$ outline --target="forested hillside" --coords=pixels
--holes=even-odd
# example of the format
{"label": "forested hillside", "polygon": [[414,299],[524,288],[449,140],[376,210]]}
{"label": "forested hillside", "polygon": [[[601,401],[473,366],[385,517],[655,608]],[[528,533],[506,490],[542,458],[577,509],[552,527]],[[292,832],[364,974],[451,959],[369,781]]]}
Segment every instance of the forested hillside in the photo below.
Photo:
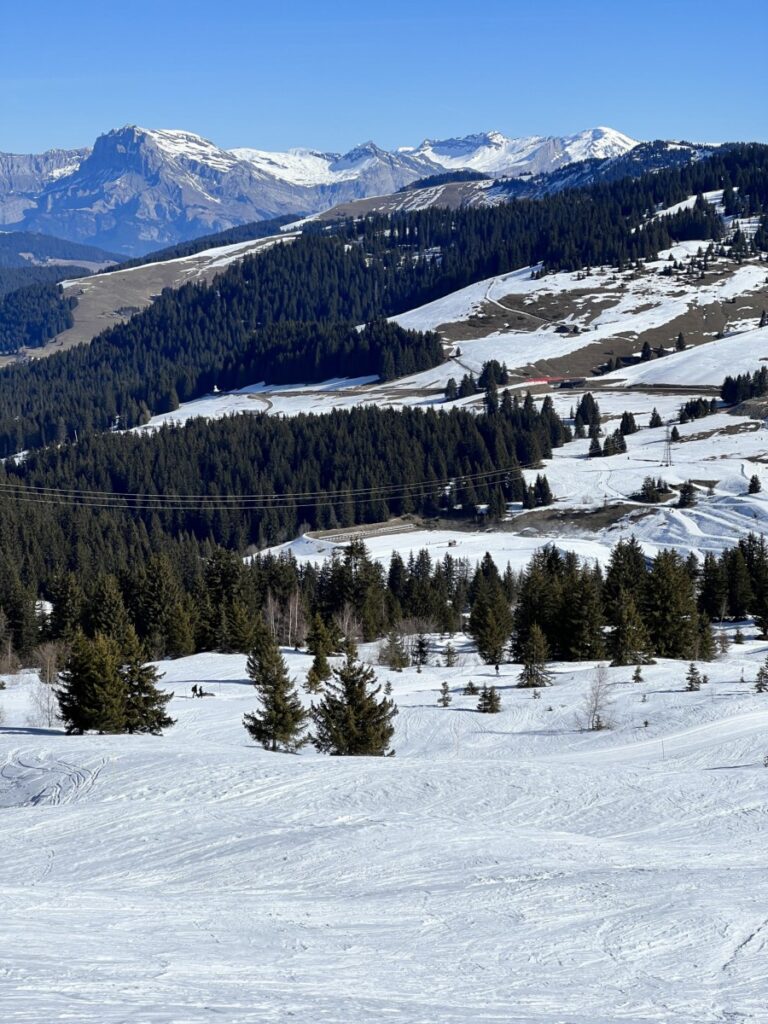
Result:
{"label": "forested hillside", "polygon": [[72,279],[85,276],[90,272],[83,267],[56,265],[45,266],[28,265],[28,266],[0,267],[0,299],[13,291],[33,285],[44,285],[53,284],[66,279]]}
{"label": "forested hillside", "polygon": [[155,549],[168,549],[184,538],[197,547],[211,542],[238,550],[288,539],[302,527],[330,527],[377,520],[410,511],[474,518],[476,502],[490,502],[492,518],[503,514],[505,500],[522,500],[526,488],[518,467],[534,465],[571,437],[548,401],[539,412],[529,398],[522,404],[507,397],[494,415],[478,415],[458,410],[447,413],[368,408],[285,420],[259,415],[244,415],[210,423],[196,419],[184,428],[165,428],[153,434],[100,434],[35,454],[18,463],[9,460],[0,471],[0,527],[4,553],[36,588],[46,583],[56,566],[65,565],[85,574],[108,567],[113,572],[147,556],[134,550],[139,537]]}
{"label": "forested hillside", "polygon": [[53,337],[73,324],[72,310],[77,304],[76,297],[65,297],[59,284],[34,284],[12,291],[0,300],[0,354],[14,353],[23,347],[33,348],[42,346]]}
{"label": "forested hillside", "polygon": [[[440,357],[434,338],[401,340],[385,353],[361,334],[359,351],[350,346],[350,326],[406,310],[490,275],[541,262],[545,269],[572,269],[587,265],[616,264],[649,257],[675,240],[719,236],[721,222],[705,202],[671,216],[649,217],[658,206],[669,206],[698,191],[726,186],[726,201],[732,212],[762,213],[768,196],[768,146],[736,146],[697,164],[538,200],[522,200],[495,208],[452,211],[433,209],[387,217],[375,216],[329,229],[327,225],[308,225],[306,236],[230,266],[211,286],[193,285],[164,293],[148,310],[97,338],[90,346],[63,353],[42,363],[8,368],[0,377],[4,414],[0,422],[0,456],[115,424],[128,428],[216,387],[234,387],[258,381],[302,382],[353,372],[390,376],[433,365]],[[765,230],[759,230],[754,244],[765,245]],[[276,332],[273,324],[291,322]]]}

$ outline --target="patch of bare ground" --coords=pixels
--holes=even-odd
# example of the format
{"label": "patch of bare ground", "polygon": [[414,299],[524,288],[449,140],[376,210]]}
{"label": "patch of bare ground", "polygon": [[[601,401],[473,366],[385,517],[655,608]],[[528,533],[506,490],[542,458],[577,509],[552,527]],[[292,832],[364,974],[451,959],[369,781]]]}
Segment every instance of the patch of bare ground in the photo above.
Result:
{"label": "patch of bare ground", "polygon": [[[688,442],[705,440],[714,436],[720,436],[724,435],[729,436],[755,432],[762,429],[762,424],[757,422],[749,422],[747,423],[733,424],[725,427],[721,427],[682,436],[674,444],[683,444]],[[724,458],[730,458],[730,455],[725,455]]]}
{"label": "patch of bare ground", "polygon": [[561,323],[569,321],[587,325],[603,312],[615,305],[622,296],[623,292],[622,288],[602,289],[597,294],[594,286],[590,288],[569,290],[568,292],[542,292],[532,296],[506,295],[499,301],[505,306],[512,308],[522,308],[548,322]]}
{"label": "patch of bare ground", "polygon": [[618,522],[628,515],[635,519],[640,518],[655,510],[655,506],[651,506],[639,508],[622,502],[613,502],[598,508],[582,510],[558,510],[555,505],[529,511],[493,528],[518,534],[555,536],[566,533],[572,535],[574,531],[597,532]]}
{"label": "patch of bare ground", "polygon": [[445,341],[453,343],[481,338],[494,333],[507,333],[530,332],[541,328],[541,321],[521,312],[515,312],[501,308],[497,305],[489,302],[484,302],[473,315],[466,319],[458,322],[439,325],[437,330]]}
{"label": "patch of bare ground", "polygon": [[[91,341],[95,336],[108,328],[127,321],[131,316],[144,309],[166,288],[178,288],[191,281],[209,282],[226,269],[220,252],[206,250],[193,256],[77,279],[65,285],[65,295],[78,299],[78,306],[73,310],[74,326],[54,338],[41,348],[20,351],[19,356],[6,357],[0,361],[0,366],[21,359],[39,359]],[[238,252],[238,257],[252,254],[260,249],[275,243],[275,238],[264,238],[245,243]],[[287,234],[278,239],[282,242],[290,241],[296,236]]]}

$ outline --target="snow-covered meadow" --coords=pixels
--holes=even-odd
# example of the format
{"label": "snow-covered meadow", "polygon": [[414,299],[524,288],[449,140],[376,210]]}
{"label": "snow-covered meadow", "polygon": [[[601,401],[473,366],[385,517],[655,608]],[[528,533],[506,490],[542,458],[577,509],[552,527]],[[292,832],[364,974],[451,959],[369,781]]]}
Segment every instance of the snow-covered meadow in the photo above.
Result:
{"label": "snow-covered meadow", "polygon": [[[768,644],[752,640],[705,668],[710,680],[699,693],[683,692],[686,665],[666,661],[644,669],[644,682],[632,684],[632,669],[611,669],[614,729],[597,733],[580,732],[575,722],[595,666],[554,665],[554,685],[537,700],[515,686],[517,666],[503,665],[498,680],[458,637],[459,664],[393,673],[377,668],[380,681],[390,680],[398,706],[393,759],[363,759],[267,753],[250,745],[240,718],[256,704],[241,655],[208,654],[162,664],[178,724],[162,737],[74,736],[28,725],[32,676],[11,677],[0,697],[6,720],[0,732],[0,811],[4,825],[0,997],[4,1021],[194,1024],[199,1021],[408,1022],[512,1021],[581,1024],[765,1021],[768,1002],[766,823],[768,819],[768,698],[751,687]],[[462,690],[468,679],[501,687],[502,713],[482,716]],[[290,670],[302,681],[310,657],[286,651]],[[447,679],[454,699],[447,709],[435,705],[440,682]],[[192,700],[189,688],[202,681],[213,697]],[[440,662],[445,641],[434,637],[431,662]]]}

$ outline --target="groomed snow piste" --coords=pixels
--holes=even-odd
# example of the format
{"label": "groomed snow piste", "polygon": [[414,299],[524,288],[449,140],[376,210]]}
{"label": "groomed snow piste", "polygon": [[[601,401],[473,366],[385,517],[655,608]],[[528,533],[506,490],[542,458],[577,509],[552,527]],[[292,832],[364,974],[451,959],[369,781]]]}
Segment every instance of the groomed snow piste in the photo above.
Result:
{"label": "groomed snow piste", "polygon": [[[348,759],[268,753],[249,745],[240,717],[256,704],[241,655],[202,655],[162,665],[178,724],[162,737],[73,737],[27,724],[32,676],[11,677],[0,697],[7,718],[0,732],[0,811],[3,823],[0,948],[2,1021],[170,1024],[297,1022],[303,1024],[522,1022],[526,1024],[716,1024],[765,1021],[768,992],[768,877],[766,863],[768,697],[754,694],[751,683],[768,645],[754,640],[705,668],[710,680],[700,693],[683,693],[685,666],[666,661],[645,669],[643,684],[630,683],[631,669],[612,669],[614,729],[597,734],[578,731],[575,720],[593,674],[593,666],[554,666],[554,684],[539,701],[514,686],[517,667],[503,666],[498,680],[458,637],[459,666],[378,675],[392,681],[400,710],[392,759]],[[498,716],[479,715],[461,690],[468,679],[500,685],[503,707]],[[290,670],[302,680],[310,658],[287,652]],[[454,698],[447,710],[435,706],[441,680],[446,679]],[[213,697],[191,700],[190,686],[201,680]],[[445,642],[435,638],[431,660],[439,660]]]}

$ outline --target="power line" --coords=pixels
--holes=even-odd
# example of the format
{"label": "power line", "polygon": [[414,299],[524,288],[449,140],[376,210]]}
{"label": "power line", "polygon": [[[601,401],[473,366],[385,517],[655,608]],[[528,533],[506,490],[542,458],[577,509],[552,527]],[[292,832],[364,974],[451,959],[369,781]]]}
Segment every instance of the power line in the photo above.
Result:
{"label": "power line", "polygon": [[146,493],[98,491],[45,487],[20,483],[0,483],[0,494],[20,503],[48,505],[68,504],[91,508],[118,509],[125,511],[221,511],[236,510],[265,511],[271,509],[322,506],[404,496],[410,493],[443,491],[451,486],[473,483],[497,483],[521,472],[522,466],[514,466],[476,474],[456,475],[446,480],[436,480],[339,491],[291,492],[262,495],[257,494],[235,495],[151,495]]}

